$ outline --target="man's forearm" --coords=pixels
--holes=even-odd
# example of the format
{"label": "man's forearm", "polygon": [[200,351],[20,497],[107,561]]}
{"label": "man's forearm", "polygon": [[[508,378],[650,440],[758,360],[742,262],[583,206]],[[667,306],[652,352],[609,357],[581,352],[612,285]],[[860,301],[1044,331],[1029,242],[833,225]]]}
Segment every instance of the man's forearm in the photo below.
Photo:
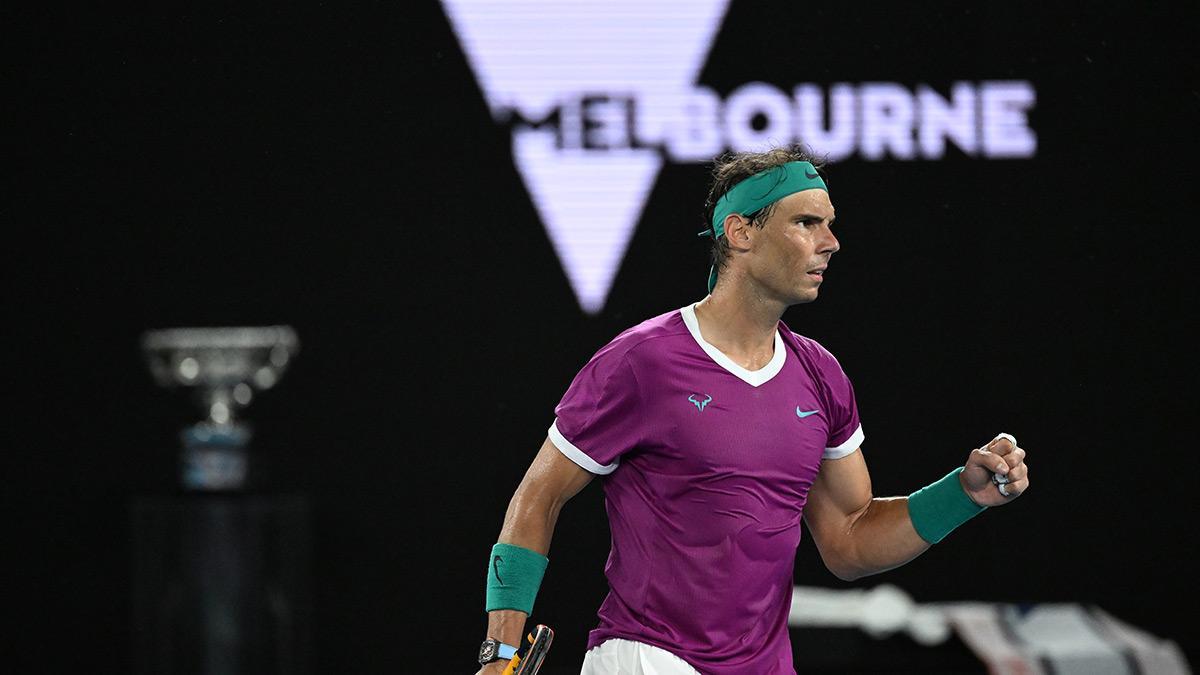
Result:
{"label": "man's forearm", "polygon": [[[526,485],[515,494],[508,507],[498,542],[521,547],[547,556],[555,525],[562,506],[560,501],[547,497],[532,486]],[[511,609],[489,611],[487,636],[511,645],[520,646],[528,616],[525,612]]]}
{"label": "man's forearm", "polygon": [[[489,559],[488,583],[488,606],[497,608],[488,612],[487,636],[513,646],[520,646],[524,636],[524,627],[539,587],[557,518],[565,503],[587,485],[593,476],[564,456],[547,437],[509,503],[498,541],[507,560]],[[481,669],[480,673],[498,673],[503,668],[497,663]]]}
{"label": "man's forearm", "polygon": [[910,561],[931,547],[914,529],[909,513],[907,497],[873,498],[861,513],[850,522],[839,557],[839,568],[834,572],[841,578],[850,580],[892,569]]}
{"label": "man's forearm", "polygon": [[561,501],[539,491],[535,487],[522,485],[510,501],[498,542],[519,546],[547,556],[558,516],[563,505]]}
{"label": "man's forearm", "polygon": [[489,612],[487,636],[516,647],[521,646],[522,635],[527,618],[526,614],[518,610],[496,610]]}

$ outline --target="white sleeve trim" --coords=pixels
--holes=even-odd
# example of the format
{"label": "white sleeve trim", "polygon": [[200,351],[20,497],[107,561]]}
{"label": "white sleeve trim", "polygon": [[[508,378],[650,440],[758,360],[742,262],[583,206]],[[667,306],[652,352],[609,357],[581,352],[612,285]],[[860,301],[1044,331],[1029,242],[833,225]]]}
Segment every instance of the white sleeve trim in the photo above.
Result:
{"label": "white sleeve trim", "polygon": [[601,475],[607,475],[611,473],[617,468],[619,461],[615,461],[609,465],[601,465],[586,454],[565,438],[557,428],[557,419],[548,430],[548,435],[551,441],[559,451],[569,459],[590,473]]}
{"label": "white sleeve trim", "polygon": [[860,447],[865,437],[862,428],[861,424],[848,439],[837,447],[826,448],[823,454],[823,459],[839,459],[851,454]]}

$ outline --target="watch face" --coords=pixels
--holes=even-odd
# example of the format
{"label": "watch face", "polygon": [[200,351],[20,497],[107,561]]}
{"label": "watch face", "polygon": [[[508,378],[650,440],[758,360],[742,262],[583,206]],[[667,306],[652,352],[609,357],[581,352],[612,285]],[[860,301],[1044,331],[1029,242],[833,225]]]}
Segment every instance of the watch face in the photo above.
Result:
{"label": "watch face", "polygon": [[482,664],[490,663],[496,659],[499,646],[499,642],[490,638],[489,640],[485,640],[481,646],[479,654],[479,662]]}

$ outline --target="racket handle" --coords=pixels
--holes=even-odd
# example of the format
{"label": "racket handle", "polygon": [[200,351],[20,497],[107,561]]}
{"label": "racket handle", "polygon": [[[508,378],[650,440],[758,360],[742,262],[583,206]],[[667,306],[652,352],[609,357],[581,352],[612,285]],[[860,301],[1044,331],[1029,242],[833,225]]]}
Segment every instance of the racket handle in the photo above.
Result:
{"label": "racket handle", "polygon": [[512,658],[501,675],[536,675],[549,650],[555,632],[547,626],[539,624],[532,633],[527,635],[526,642]]}

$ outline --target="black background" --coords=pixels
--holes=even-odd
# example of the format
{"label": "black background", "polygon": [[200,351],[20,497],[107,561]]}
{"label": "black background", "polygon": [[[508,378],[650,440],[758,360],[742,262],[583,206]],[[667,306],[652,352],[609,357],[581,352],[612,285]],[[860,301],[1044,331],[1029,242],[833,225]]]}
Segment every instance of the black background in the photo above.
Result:
{"label": "black background", "polygon": [[[511,160],[509,130],[495,123],[440,6],[422,3],[140,11],[102,7],[10,17],[10,165],[17,175],[6,200],[10,430],[6,484],[13,616],[21,626],[6,639],[18,660],[45,670],[128,671],[131,644],[128,499],[174,487],[176,430],[195,419],[194,405],[153,385],[136,346],[142,330],[168,326],[292,324],[304,349],[280,385],[250,406],[258,456],[274,489],[307,494],[313,503],[315,650],[317,672],[392,672],[415,645],[446,652],[467,671],[484,629],[483,569],[512,491],[543,438],[558,398],[586,358],[624,327],[702,297],[707,246],[696,238],[708,167],[665,164],[601,315],[582,314]],[[1014,432],[1028,449],[1034,488],[1017,503],[978,518],[909,566],[852,586],[894,582],[922,601],[1090,602],[1185,647],[1195,663],[1200,645],[1180,621],[1194,602],[1195,486],[1191,343],[1198,92],[1195,4],[1052,5],[931,3],[883,11],[783,2],[735,2],[699,79],[724,95],[742,83],[893,81],[947,90],[956,80],[1028,79],[1036,86],[1037,158],[987,162],[952,151],[943,162],[843,161],[829,168],[841,244],[818,303],[788,310],[785,321],[835,352],[856,385],[876,495],[906,494],[940,476],[1000,430]],[[604,590],[602,567],[608,543],[600,485],[595,481],[563,511],[537,612],[559,629],[554,661],[577,661]],[[797,561],[797,583],[846,587],[825,571],[806,538]]]}

